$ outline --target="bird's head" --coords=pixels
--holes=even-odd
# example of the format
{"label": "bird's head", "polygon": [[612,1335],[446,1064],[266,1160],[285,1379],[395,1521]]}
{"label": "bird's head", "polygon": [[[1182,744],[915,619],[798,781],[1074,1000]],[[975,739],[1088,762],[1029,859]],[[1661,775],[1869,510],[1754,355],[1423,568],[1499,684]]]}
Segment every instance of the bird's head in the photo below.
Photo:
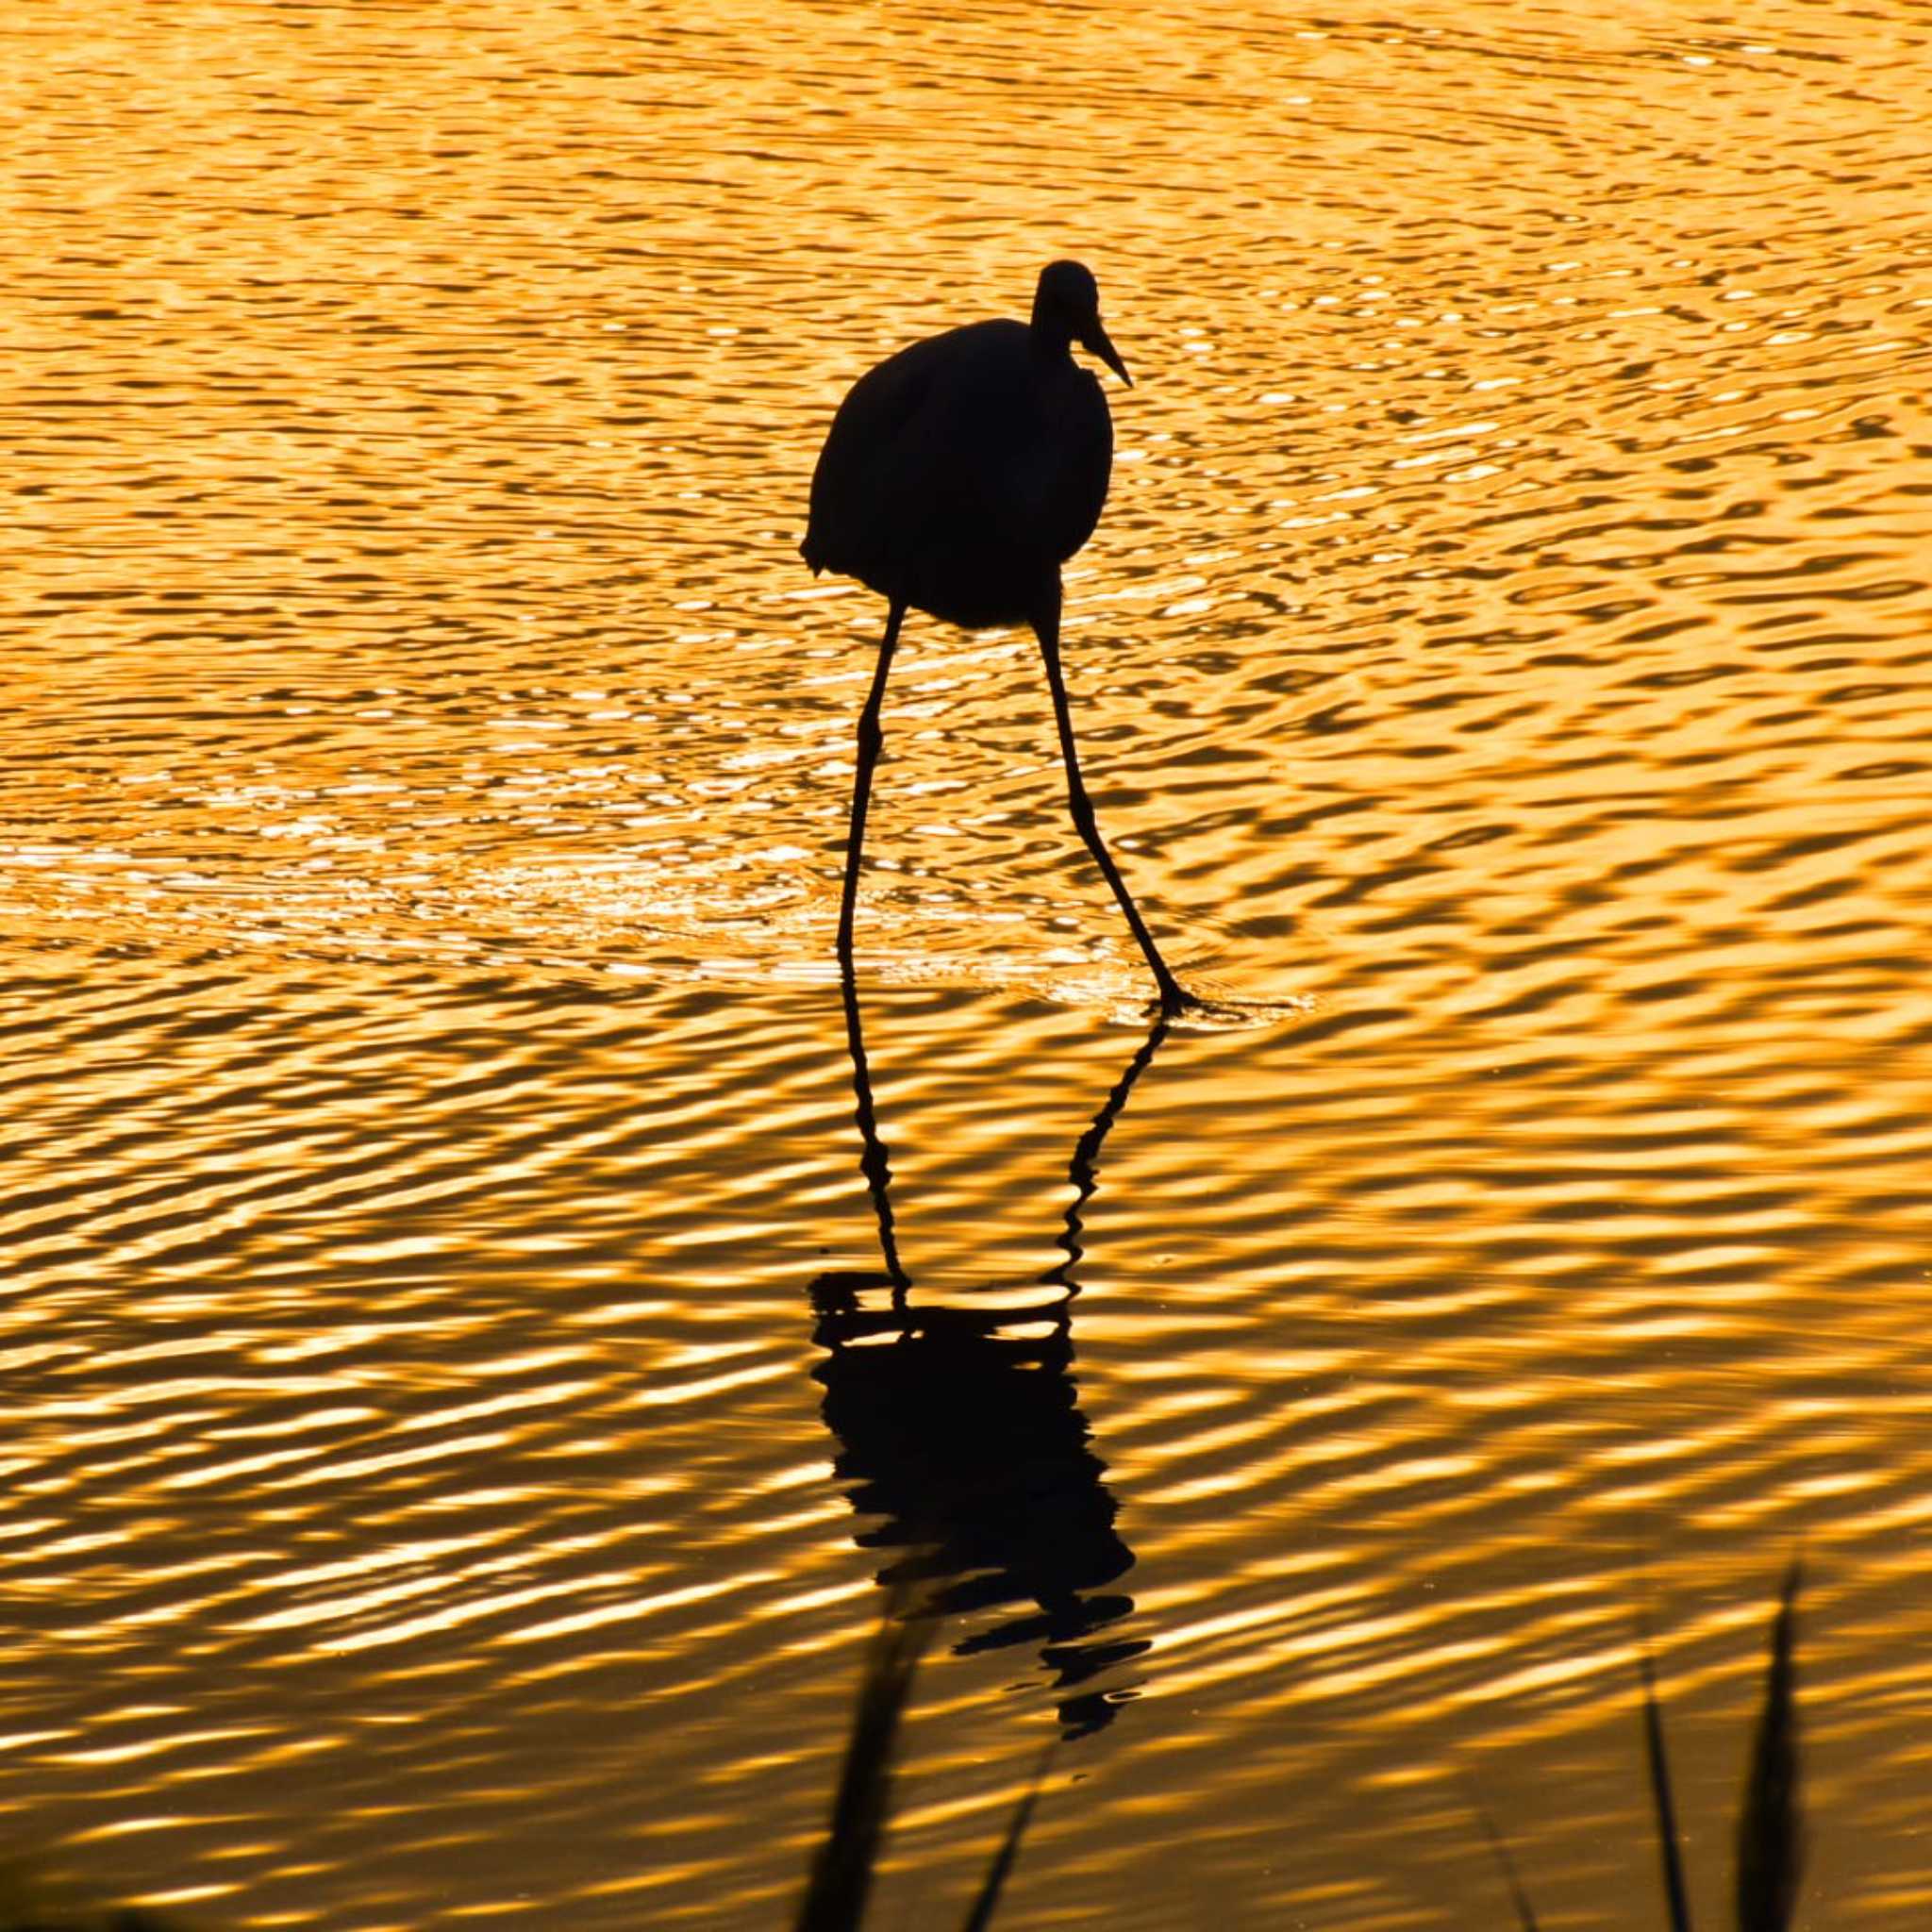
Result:
{"label": "bird's head", "polygon": [[1076,341],[1100,358],[1130,388],[1131,380],[1100,319],[1097,284],[1091,271],[1078,261],[1063,259],[1049,264],[1041,274],[1033,308],[1032,326],[1057,342]]}

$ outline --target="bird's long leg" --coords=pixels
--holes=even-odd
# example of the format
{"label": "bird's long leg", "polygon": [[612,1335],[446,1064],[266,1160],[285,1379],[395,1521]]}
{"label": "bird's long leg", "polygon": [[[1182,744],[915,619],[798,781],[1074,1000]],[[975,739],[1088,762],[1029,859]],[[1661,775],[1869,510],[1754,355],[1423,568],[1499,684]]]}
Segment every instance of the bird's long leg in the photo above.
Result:
{"label": "bird's long leg", "polygon": [[874,1208],[882,1258],[892,1291],[894,1311],[904,1314],[911,1281],[899,1257],[890,1189],[891,1176],[888,1146],[878,1129],[856,979],[848,959],[841,966],[841,989],[856,1106],[856,1120],[862,1140],[861,1169]]}
{"label": "bird's long leg", "polygon": [[870,691],[858,728],[857,764],[837,944],[841,971],[848,976],[853,973],[853,934],[857,892],[873,774],[882,744],[881,708],[890,670],[907,607],[903,601],[892,600]]}
{"label": "bird's long leg", "polygon": [[1060,602],[1057,584],[1050,598],[1042,599],[1031,621],[1039,640],[1053,700],[1072,816],[1090,852],[1113,892],[1157,981],[1163,1014],[1172,1017],[1192,1004],[1167,967],[1102,839],[1079,767],[1058,646]]}

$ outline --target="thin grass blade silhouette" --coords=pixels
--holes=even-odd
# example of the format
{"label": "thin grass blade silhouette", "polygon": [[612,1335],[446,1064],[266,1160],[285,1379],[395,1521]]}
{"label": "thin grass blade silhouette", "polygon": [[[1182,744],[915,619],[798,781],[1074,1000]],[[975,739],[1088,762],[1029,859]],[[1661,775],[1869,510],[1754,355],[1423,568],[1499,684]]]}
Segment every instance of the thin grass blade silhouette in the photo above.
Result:
{"label": "thin grass blade silhouette", "polygon": [[1538,1922],[1520,1879],[1507,1845],[1485,1806],[1478,1800],[1475,1806],[1476,1813],[1499,1865],[1517,1914],[1522,1932],[1540,1932]]}
{"label": "thin grass blade silhouette", "polygon": [[898,1728],[919,1663],[935,1626],[929,1620],[906,1620],[909,1591],[894,1591],[871,1644],[826,1840],[817,1855],[795,1924],[797,1932],[858,1932],[889,1810],[891,1765]]}
{"label": "thin grass blade silhouette", "polygon": [[1795,1613],[1803,1566],[1795,1559],[1784,1578],[1779,1609],[1774,1621],[1763,1703],[1753,1746],[1738,1832],[1736,1908],[1739,1932],[1787,1932],[1796,1908],[1803,1857],[1798,1724],[1795,1698]]}
{"label": "thin grass blade silhouette", "polygon": [[1670,1916],[1671,1932],[1692,1932],[1662,1723],[1647,1629],[1641,1632],[1639,1658],[1644,1695],[1644,1718],[1649,1774],[1657,1826],[1660,1862]]}
{"label": "thin grass blade silhouette", "polygon": [[991,1862],[985,1880],[962,1925],[962,1932],[988,1932],[1002,1890],[1016,1862],[1018,1852],[1058,1743],[1057,1739],[1044,1750],[1026,1790],[1015,1810],[1004,1839]]}

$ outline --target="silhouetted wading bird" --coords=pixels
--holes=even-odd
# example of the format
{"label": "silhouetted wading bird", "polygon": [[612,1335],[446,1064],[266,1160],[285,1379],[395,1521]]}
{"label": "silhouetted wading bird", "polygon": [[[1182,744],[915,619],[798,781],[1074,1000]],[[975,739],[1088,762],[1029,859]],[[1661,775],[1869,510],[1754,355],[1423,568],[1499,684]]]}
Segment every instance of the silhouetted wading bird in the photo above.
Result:
{"label": "silhouetted wading bird", "polygon": [[1091,536],[1107,497],[1112,452],[1111,419],[1101,385],[1069,353],[1075,341],[1131,382],[1101,323],[1095,278],[1078,262],[1057,261],[1041,271],[1029,325],[1002,319],[967,325],[917,342],[873,368],[853,387],[837,412],[814,473],[804,557],[811,568],[852,575],[889,600],[889,615],[869,695],[861,716],[839,935],[840,958],[848,963],[870,788],[881,743],[881,703],[905,613],[911,607],[969,629],[1026,622],[1038,636],[1052,695],[1072,813],[1086,845],[1115,895],[1156,979],[1163,1011],[1171,1015],[1191,1003],[1165,964],[1103,841],[1080,773],[1059,654],[1060,567]]}

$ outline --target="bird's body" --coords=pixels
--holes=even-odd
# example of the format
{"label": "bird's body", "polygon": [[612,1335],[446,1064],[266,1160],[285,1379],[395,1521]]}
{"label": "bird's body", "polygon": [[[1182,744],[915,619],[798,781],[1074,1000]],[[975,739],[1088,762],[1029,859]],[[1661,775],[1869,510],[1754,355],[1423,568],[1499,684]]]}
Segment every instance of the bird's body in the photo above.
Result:
{"label": "bird's body", "polygon": [[1111,418],[1099,382],[1073,360],[1065,343],[1043,347],[1024,323],[991,320],[925,339],[880,362],[854,386],[836,415],[815,472],[804,555],[812,567],[853,575],[881,594],[968,628],[1028,621],[1060,567],[1091,537],[1107,497],[1112,452]]}
{"label": "bird's body", "polygon": [[1092,534],[1107,496],[1112,454],[1111,416],[1099,382],[1072,359],[1071,345],[1077,341],[1126,380],[1126,371],[1101,324],[1094,277],[1078,263],[1061,260],[1041,275],[1030,322],[984,321],[920,341],[875,366],[855,384],[836,413],[814,474],[803,555],[811,568],[853,575],[888,599],[891,610],[859,733],[839,939],[841,965],[850,973],[853,918],[872,775],[882,740],[880,715],[887,677],[906,609],[918,608],[969,629],[1027,622],[1039,638],[1054,704],[1073,816],[1155,974],[1164,1012],[1190,1004],[1166,967],[1102,841],[1081,779],[1059,659],[1060,567]]}

